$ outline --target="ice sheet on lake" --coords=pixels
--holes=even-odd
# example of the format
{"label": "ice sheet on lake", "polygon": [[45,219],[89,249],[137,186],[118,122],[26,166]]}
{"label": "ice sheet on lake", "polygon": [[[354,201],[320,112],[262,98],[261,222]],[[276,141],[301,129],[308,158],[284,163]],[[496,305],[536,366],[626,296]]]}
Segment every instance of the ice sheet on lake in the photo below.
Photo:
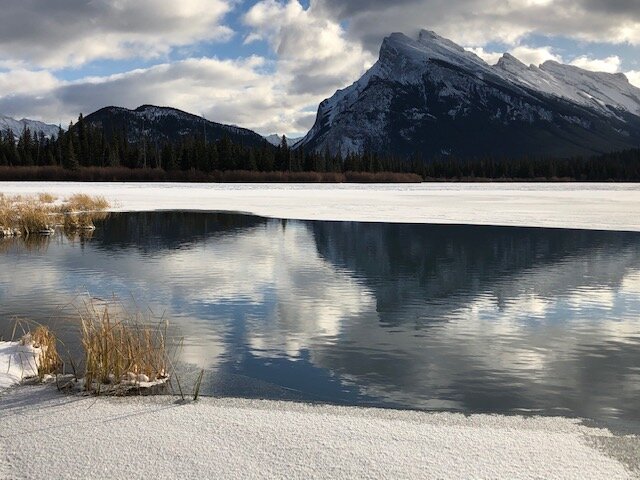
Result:
{"label": "ice sheet on lake", "polygon": [[189,184],[167,183],[89,183],[57,182],[0,182],[0,193],[8,194],[49,192],[62,197],[77,193],[103,195],[120,211],[177,210],[208,210],[245,212],[263,216],[292,219],[490,225],[640,231],[640,184],[592,183],[513,183],[473,184],[445,183],[363,185],[359,184]]}

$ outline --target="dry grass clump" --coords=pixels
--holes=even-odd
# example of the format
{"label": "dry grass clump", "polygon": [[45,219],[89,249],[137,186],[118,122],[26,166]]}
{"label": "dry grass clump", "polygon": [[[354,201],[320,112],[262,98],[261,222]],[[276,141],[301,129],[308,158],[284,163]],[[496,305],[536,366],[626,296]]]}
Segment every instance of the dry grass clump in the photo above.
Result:
{"label": "dry grass clump", "polygon": [[95,229],[94,220],[105,217],[109,204],[104,197],[96,197],[84,194],[76,194],[59,203],[54,195],[42,193],[35,196],[11,196],[0,195],[0,236],[5,236],[43,234],[47,235],[53,233],[56,226],[63,225],[66,231]]}
{"label": "dry grass clump", "polygon": [[59,371],[62,365],[62,361],[57,350],[57,341],[56,336],[45,326],[39,324],[31,334],[31,337],[34,347],[39,349],[38,366],[38,373],[41,379],[45,374],[53,374]]}
{"label": "dry grass clump", "polygon": [[52,375],[60,372],[62,368],[63,363],[57,349],[58,340],[48,327],[35,323],[22,320],[16,322],[14,329],[14,335],[18,328],[22,329],[23,333],[19,341],[20,345],[33,348],[33,358],[24,359],[22,360],[35,365],[39,379],[43,379],[45,375]]}
{"label": "dry grass clump", "polygon": [[85,194],[74,194],[66,200],[65,205],[67,211],[76,212],[98,212],[106,210],[109,206],[109,202],[102,196],[92,196]]}
{"label": "dry grass clump", "polygon": [[33,201],[29,201],[16,205],[15,210],[18,216],[19,228],[22,234],[26,235],[35,234],[51,234],[57,222],[56,215],[48,208],[43,208],[43,206]]}
{"label": "dry grass clump", "polygon": [[81,316],[82,343],[85,353],[85,389],[93,393],[104,391],[117,393],[120,387],[126,388],[149,382],[161,383],[168,378],[167,368],[168,360],[166,342],[166,322],[162,322],[154,326],[150,326],[150,318],[138,313],[134,314],[123,313],[119,315],[113,312],[119,310],[107,305],[97,307],[92,302]]}
{"label": "dry grass clump", "polygon": [[49,193],[42,193],[38,194],[38,201],[45,204],[49,204],[54,203],[57,199],[58,198],[54,195]]}
{"label": "dry grass clump", "polygon": [[108,200],[101,196],[92,196],[85,194],[75,194],[70,197],[62,206],[60,210],[64,217],[64,226],[65,230],[74,230],[78,229],[85,230],[90,230],[95,229],[94,220],[100,219],[106,216],[104,212],[109,206]]}

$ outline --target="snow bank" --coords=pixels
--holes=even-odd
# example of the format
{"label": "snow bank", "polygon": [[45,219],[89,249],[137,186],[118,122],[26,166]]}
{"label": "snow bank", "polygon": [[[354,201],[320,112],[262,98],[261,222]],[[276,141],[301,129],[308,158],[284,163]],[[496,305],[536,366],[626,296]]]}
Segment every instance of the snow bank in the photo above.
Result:
{"label": "snow bank", "polygon": [[120,211],[177,210],[206,210],[247,212],[262,216],[292,219],[460,224],[548,227],[640,231],[640,184],[560,184],[556,183],[454,184],[401,184],[367,185],[345,184],[245,184],[107,183],[18,182],[0,182],[0,192],[7,194],[50,192],[59,196],[66,196],[76,193],[103,195]]}
{"label": "snow bank", "polygon": [[37,358],[39,351],[31,345],[21,345],[20,342],[0,342],[0,390],[9,387],[18,383],[24,378],[37,375]]}
{"label": "snow bank", "polygon": [[204,398],[196,404],[178,404],[170,397],[91,398],[64,396],[47,387],[20,387],[0,397],[0,476],[29,479],[124,478],[494,478],[624,479],[632,477],[622,464],[593,446],[593,439],[603,438],[611,443],[619,439],[606,430],[584,427],[576,421],[559,418],[535,418],[415,412],[312,405],[267,401]]}

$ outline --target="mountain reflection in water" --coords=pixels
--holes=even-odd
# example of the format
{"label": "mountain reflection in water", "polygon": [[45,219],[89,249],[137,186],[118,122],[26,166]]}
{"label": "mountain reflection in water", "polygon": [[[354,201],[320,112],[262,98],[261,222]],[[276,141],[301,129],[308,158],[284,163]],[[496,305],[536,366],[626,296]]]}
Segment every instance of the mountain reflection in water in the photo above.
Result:
{"label": "mountain reflection in water", "polygon": [[176,338],[185,337],[179,360],[184,376],[206,367],[203,389],[207,394],[294,399],[352,404],[486,412],[532,411],[609,420],[640,421],[640,233],[521,228],[275,220],[242,215],[181,212],[115,214],[99,224],[92,238],[72,240],[59,235],[42,241],[36,248],[19,240],[3,240],[0,252],[0,335],[9,338],[15,315],[51,324],[73,351],[78,349],[78,321],[66,304],[82,291],[101,299],[114,295],[168,316]]}

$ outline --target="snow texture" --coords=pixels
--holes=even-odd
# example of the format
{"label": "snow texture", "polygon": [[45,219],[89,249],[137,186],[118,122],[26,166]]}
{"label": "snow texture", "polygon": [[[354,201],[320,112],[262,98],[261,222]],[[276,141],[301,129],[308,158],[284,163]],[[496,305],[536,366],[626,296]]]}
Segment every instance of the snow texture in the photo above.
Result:
{"label": "snow texture", "polygon": [[605,230],[640,231],[640,184],[588,183],[505,183],[483,184],[441,183],[364,185],[354,184],[190,184],[168,183],[95,183],[51,182],[0,182],[0,194],[33,194],[46,191],[63,198],[75,193],[106,196],[116,211],[188,210],[244,212],[267,217],[294,219],[453,224],[570,228]]}
{"label": "snow texture", "polygon": [[0,341],[0,391],[11,386],[18,384],[24,378],[37,375],[37,362],[38,350],[30,345],[22,345],[18,342],[12,342]]}
{"label": "snow texture", "polygon": [[388,478],[495,478],[618,479],[633,478],[632,473],[614,458],[593,445],[608,442],[610,451],[618,441],[637,442],[636,437],[616,437],[607,430],[582,426],[579,421],[560,418],[433,413],[327,406],[256,400],[202,398],[196,403],[179,404],[173,397],[88,398],[60,395],[54,388],[41,386],[10,389],[0,397],[0,477],[18,479],[131,478]]}

